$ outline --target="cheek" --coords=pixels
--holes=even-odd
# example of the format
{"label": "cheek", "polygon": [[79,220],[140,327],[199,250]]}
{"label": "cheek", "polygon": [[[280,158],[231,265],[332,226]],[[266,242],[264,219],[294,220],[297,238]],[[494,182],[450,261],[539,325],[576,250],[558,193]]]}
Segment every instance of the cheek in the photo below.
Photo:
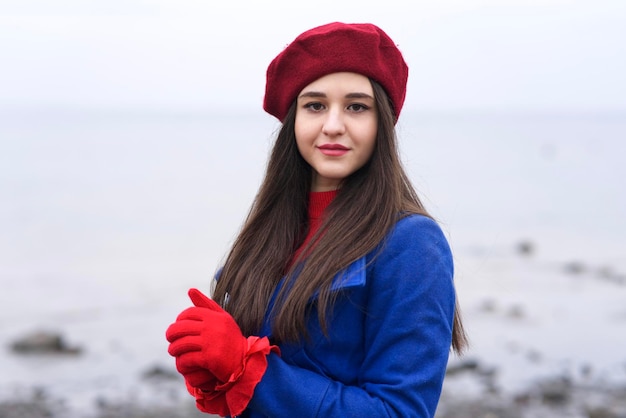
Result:
{"label": "cheek", "polygon": [[305,161],[309,162],[309,157],[311,145],[310,146],[310,141],[307,140],[308,137],[305,131],[300,130],[296,128],[294,131],[296,139],[296,145],[298,150],[300,154],[305,160]]}
{"label": "cheek", "polygon": [[363,159],[363,163],[364,163],[368,162],[371,158],[373,154],[375,146],[375,141],[371,141],[368,145],[364,150],[364,153],[362,157]]}
{"label": "cheek", "polygon": [[313,130],[309,125],[303,124],[295,124],[294,131],[297,145],[299,150],[301,151],[305,149],[310,148],[314,141],[316,137]]}
{"label": "cheek", "polygon": [[377,127],[375,123],[362,130],[360,138],[362,138],[362,148],[364,152],[364,157],[368,161],[373,153],[375,147],[376,139],[376,133]]}

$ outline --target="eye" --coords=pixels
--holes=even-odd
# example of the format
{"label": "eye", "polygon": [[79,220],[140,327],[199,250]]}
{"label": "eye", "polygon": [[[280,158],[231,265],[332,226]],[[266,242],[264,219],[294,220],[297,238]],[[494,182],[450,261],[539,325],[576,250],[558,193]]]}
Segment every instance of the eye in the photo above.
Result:
{"label": "eye", "polygon": [[304,105],[304,108],[310,110],[314,112],[318,112],[324,109],[324,105],[322,103],[318,102],[309,102]]}
{"label": "eye", "polygon": [[370,109],[370,107],[366,105],[359,103],[353,103],[348,106],[348,110],[358,113],[366,111],[366,110]]}

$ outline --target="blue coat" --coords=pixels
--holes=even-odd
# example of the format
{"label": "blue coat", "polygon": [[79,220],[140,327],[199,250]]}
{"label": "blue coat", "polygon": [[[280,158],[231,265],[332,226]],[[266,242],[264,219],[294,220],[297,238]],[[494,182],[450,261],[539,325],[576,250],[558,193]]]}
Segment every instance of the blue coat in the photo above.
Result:
{"label": "blue coat", "polygon": [[[270,354],[266,371],[242,417],[299,417],[433,417],[439,399],[450,350],[455,299],[453,283],[453,262],[449,246],[439,226],[432,219],[418,215],[411,215],[399,221],[389,235],[385,245],[353,263],[334,279],[333,291],[340,292],[329,320],[328,338],[322,333],[316,314],[311,315],[308,326],[311,338],[296,344],[281,344],[281,356]],[[262,335],[269,335],[270,324],[266,323]]]}

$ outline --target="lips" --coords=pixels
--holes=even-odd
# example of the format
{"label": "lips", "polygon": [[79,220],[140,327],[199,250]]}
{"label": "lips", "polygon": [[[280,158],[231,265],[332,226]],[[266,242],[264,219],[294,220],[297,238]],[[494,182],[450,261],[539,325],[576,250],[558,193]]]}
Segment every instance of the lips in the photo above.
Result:
{"label": "lips", "polygon": [[323,144],[318,147],[318,148],[324,155],[331,156],[341,156],[345,154],[349,151],[349,148],[339,144]]}
{"label": "lips", "polygon": [[324,144],[318,147],[321,149],[338,150],[346,150],[350,149],[340,144]]}

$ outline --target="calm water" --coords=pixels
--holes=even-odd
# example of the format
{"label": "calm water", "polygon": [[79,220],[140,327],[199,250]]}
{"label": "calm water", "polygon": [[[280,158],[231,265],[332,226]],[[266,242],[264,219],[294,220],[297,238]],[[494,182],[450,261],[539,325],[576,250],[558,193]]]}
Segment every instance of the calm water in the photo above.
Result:
{"label": "calm water", "polygon": [[[0,391],[5,392],[33,384],[52,385],[60,392],[80,394],[96,387],[103,391],[133,386],[138,373],[153,364],[170,364],[163,335],[165,327],[186,304],[185,291],[190,286],[205,287],[246,214],[260,180],[276,123],[264,114],[125,114],[72,111],[4,112],[0,113],[0,345],[4,348],[11,339],[36,329],[60,330],[73,343],[85,347],[86,354],[77,359],[19,358],[5,352],[0,358]],[[485,254],[502,254],[522,239],[534,243],[539,259],[551,262],[578,261],[626,273],[626,195],[625,191],[626,117],[614,115],[480,115],[406,114],[398,125],[404,161],[428,208],[439,220],[449,236],[459,264],[459,277],[471,276],[464,267],[485,259]]]}

